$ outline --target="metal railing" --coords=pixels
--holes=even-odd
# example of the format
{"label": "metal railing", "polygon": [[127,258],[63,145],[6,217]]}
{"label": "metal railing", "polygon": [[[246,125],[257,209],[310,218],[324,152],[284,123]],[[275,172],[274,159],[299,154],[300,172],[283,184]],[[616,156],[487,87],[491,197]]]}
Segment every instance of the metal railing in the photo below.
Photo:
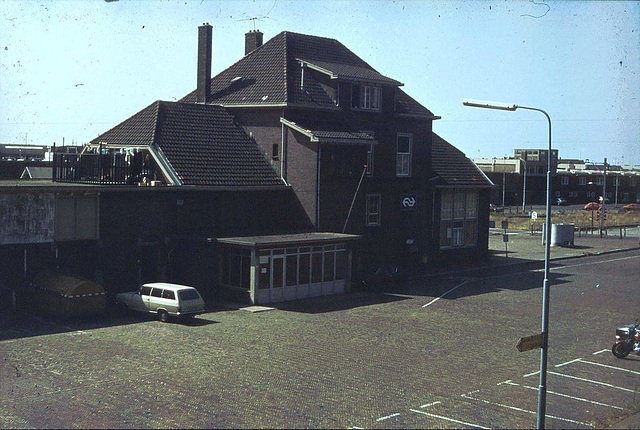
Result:
{"label": "metal railing", "polygon": [[80,154],[66,153],[55,153],[53,159],[53,182],[60,182],[84,183],[114,185],[136,185],[142,181],[156,178],[157,174],[156,166],[148,152],[139,152],[134,154],[112,151],[100,153],[84,153]]}

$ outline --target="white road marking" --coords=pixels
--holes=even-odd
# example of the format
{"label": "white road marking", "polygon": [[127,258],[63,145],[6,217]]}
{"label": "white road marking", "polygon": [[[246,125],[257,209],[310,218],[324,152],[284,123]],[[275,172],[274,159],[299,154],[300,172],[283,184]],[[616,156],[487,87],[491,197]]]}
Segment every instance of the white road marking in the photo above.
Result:
{"label": "white road marking", "polygon": [[379,422],[395,417],[400,415],[400,413],[395,413],[393,414],[379,418],[375,421]]}
{"label": "white road marking", "polygon": [[540,371],[535,371],[537,372],[528,373],[530,374],[523,375],[523,377],[527,377],[535,375],[540,373]]}
{"label": "white road marking", "polygon": [[549,371],[548,373],[554,375],[568,378],[587,382],[592,383],[598,385],[606,386],[611,388],[618,389],[623,391],[632,392],[636,392],[633,390],[629,389],[598,381],[588,380],[590,379],[581,378],[569,375]]}
{"label": "white road marking", "polygon": [[564,366],[581,360],[582,359],[578,358],[567,362],[556,365],[555,366],[556,368]]}
{"label": "white road marking", "polygon": [[[469,396],[463,394],[462,397],[464,398],[482,402],[486,404],[497,406],[509,409],[527,413],[537,415],[537,412],[523,409],[512,406],[506,405],[499,403],[494,402]],[[575,424],[593,427],[593,425],[569,419],[546,414],[547,419],[548,418],[574,423]]]}
{"label": "white road marking", "polygon": [[430,302],[422,306],[422,308],[428,307],[430,305],[434,303],[446,295],[460,287],[466,284],[471,281],[466,280],[468,281],[465,281],[451,289],[446,292],[437,298],[434,299]]}
{"label": "white road marking", "polygon": [[490,429],[487,427],[481,426],[479,425],[461,421],[450,418],[443,416],[429,413],[422,411],[411,409],[409,410],[412,411],[412,412],[444,420],[458,424],[472,427],[482,429]]}
{"label": "white road marking", "polygon": [[594,355],[601,354],[601,353],[610,351],[610,349],[605,349],[598,351],[591,354]]}
{"label": "white road marking", "polygon": [[[640,258],[640,256],[628,256],[630,257],[625,257],[607,260],[597,261],[593,262],[570,265],[561,266],[561,267],[550,268],[550,270],[560,270],[566,268],[579,267],[589,265],[597,264],[601,264],[618,261]],[[541,270],[535,270],[538,271],[544,271],[544,269],[539,269]]]}
{"label": "white road marking", "polygon": [[[550,394],[571,399],[575,400],[612,408],[622,410],[624,410],[624,408],[612,405],[590,400],[556,392],[547,390],[547,394]],[[509,380],[506,384],[514,386],[518,386],[524,388],[536,391],[540,390],[536,387],[534,387],[511,382]]]}
{"label": "white road marking", "polygon": [[440,404],[442,402],[438,401],[436,401],[434,402],[420,406],[421,409],[436,405],[436,404]]}
{"label": "white road marking", "polygon": [[513,380],[508,380],[495,384],[498,386],[502,385],[503,384],[508,384]]}
{"label": "white road marking", "polygon": [[579,361],[586,364],[590,364],[598,366],[612,369],[626,372],[638,375],[640,375],[640,372],[626,369],[608,365],[594,362],[586,361],[587,360],[578,359],[578,361]]}

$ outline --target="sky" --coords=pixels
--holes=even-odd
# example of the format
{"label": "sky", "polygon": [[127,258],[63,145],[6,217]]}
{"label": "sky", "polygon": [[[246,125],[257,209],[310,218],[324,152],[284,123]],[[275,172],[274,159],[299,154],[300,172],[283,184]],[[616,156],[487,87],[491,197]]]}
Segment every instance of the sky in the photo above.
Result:
{"label": "sky", "polygon": [[404,90],[442,119],[434,122],[433,130],[472,158],[513,156],[514,148],[545,148],[549,145],[547,119],[539,112],[520,110],[512,112],[463,107],[462,98],[507,102],[544,109],[552,118],[552,144],[562,157],[640,165],[640,2],[610,1],[538,1],[302,0],[62,1],[24,1],[0,0],[0,143],[58,144],[85,143],[157,100],[175,101],[196,88],[197,27],[206,21],[213,26],[213,75],[219,73],[244,55],[244,33],[255,28],[263,31],[265,42],[283,30],[337,39],[381,73],[404,83]]}

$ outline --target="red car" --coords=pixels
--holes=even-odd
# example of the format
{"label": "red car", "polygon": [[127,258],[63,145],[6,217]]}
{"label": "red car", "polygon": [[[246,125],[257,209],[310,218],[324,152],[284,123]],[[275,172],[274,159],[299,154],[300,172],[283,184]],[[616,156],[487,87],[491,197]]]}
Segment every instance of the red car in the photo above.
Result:
{"label": "red car", "polygon": [[590,202],[586,204],[583,209],[586,210],[600,210],[602,205],[596,202]]}
{"label": "red car", "polygon": [[622,209],[626,211],[640,211],[640,203],[632,203],[623,206]]}

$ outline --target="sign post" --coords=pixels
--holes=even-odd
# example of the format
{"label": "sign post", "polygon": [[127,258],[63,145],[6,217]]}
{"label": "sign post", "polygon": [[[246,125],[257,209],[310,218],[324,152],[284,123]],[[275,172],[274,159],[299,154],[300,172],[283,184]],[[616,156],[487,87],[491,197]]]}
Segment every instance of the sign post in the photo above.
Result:
{"label": "sign post", "polygon": [[516,345],[519,352],[525,352],[530,350],[542,348],[543,342],[543,333],[533,335],[520,338]]}

